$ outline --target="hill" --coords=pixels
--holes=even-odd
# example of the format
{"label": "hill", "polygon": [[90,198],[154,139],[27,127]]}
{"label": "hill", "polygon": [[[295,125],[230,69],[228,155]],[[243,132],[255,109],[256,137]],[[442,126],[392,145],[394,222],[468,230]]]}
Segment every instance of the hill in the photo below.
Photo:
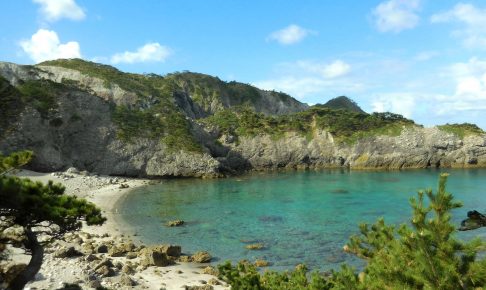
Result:
{"label": "hill", "polygon": [[334,98],[325,103],[323,106],[326,107],[333,109],[342,109],[358,113],[365,113],[357,104],[357,103],[345,96],[339,96],[341,97]]}
{"label": "hill", "polygon": [[261,90],[250,85],[236,82],[225,82],[216,77],[192,72],[179,72],[166,75],[124,73],[110,66],[77,59],[44,62],[34,66],[25,66],[9,63],[0,63],[0,152],[7,153],[21,149],[32,149],[35,153],[32,169],[44,171],[60,170],[73,166],[83,170],[112,175],[164,177],[171,176],[200,176],[213,177],[245,171],[283,168],[310,168],[333,167],[360,168],[419,168],[432,166],[451,167],[486,167],[486,144],[484,132],[470,124],[449,124],[434,128],[424,128],[399,115],[388,113],[365,114],[351,99],[342,96],[323,105],[309,107],[284,93]]}

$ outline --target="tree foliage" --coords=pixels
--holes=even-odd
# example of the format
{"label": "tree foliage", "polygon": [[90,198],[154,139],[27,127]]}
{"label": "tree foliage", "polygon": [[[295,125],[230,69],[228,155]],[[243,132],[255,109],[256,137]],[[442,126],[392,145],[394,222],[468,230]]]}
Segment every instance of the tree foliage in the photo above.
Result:
{"label": "tree foliage", "polygon": [[26,268],[9,284],[8,289],[22,289],[27,282],[33,279],[41,266],[43,258],[43,243],[37,239],[40,234],[53,238],[60,238],[67,232],[78,230],[83,220],[89,225],[100,225],[106,220],[101,214],[100,209],[88,201],[72,196],[64,195],[65,188],[59,184],[55,184],[50,180],[47,185],[24,178],[20,178],[5,174],[25,164],[32,158],[32,152],[24,151],[5,156],[0,156],[0,228],[3,233],[5,229],[13,227],[22,228],[23,236],[19,244],[19,239],[14,239],[1,235],[0,244],[11,244],[22,248],[33,257]]}
{"label": "tree foliage", "polygon": [[484,248],[485,243],[479,239],[466,242],[455,239],[456,228],[451,222],[451,211],[461,206],[446,189],[447,174],[441,174],[438,187],[435,193],[431,190],[420,191],[417,198],[412,198],[410,202],[413,212],[411,223],[398,226],[388,225],[381,218],[374,225],[360,224],[360,235],[351,237],[350,242],[345,246],[344,250],[366,260],[368,264],[358,276],[352,268],[345,265],[338,271],[334,271],[327,277],[314,273],[309,277],[301,267],[291,272],[278,273],[269,271],[261,275],[254,267],[241,264],[233,266],[229,263],[219,266],[220,277],[232,285],[233,289],[255,289],[262,290],[285,289],[449,289],[482,289],[486,284],[486,258],[477,259],[478,252]]}

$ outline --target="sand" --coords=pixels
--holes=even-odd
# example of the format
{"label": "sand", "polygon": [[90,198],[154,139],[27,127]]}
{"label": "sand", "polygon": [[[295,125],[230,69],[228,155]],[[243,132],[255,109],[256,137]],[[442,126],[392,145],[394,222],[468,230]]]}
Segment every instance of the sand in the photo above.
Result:
{"label": "sand", "polygon": [[[96,236],[109,235],[106,239],[116,239],[122,236],[131,239],[137,244],[137,238],[119,216],[117,206],[132,189],[150,184],[148,180],[121,177],[93,176],[77,172],[53,173],[43,173],[23,170],[16,174],[21,177],[27,177],[35,181],[47,182],[49,180],[63,184],[66,188],[66,194],[74,195],[89,200],[101,208],[107,222],[101,226],[83,226],[82,231]],[[184,285],[188,286],[203,285],[208,281],[214,279],[212,275],[202,274],[202,269],[208,265],[191,263],[177,263],[176,265],[164,267],[150,267],[143,271],[136,273],[133,277],[138,285],[131,287],[117,285],[109,282],[101,285],[109,288],[114,287],[118,289],[184,289]],[[54,258],[52,253],[46,253],[43,265],[35,280],[27,285],[31,289],[57,289],[65,283],[72,283],[76,282],[85,289],[90,289],[83,280],[83,257],[79,258],[62,259]],[[12,256],[15,262],[28,262],[31,257],[17,253]],[[222,285],[213,285],[214,289],[230,289]],[[120,184],[126,184],[129,188],[120,188]]]}

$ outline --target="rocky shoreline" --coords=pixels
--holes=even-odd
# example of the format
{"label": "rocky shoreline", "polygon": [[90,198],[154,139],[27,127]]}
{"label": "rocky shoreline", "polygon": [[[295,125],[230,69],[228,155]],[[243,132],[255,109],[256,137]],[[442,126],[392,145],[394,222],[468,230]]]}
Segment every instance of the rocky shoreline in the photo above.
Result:
{"label": "rocky shoreline", "polygon": [[[211,260],[211,255],[203,251],[190,255],[183,253],[181,247],[176,245],[145,245],[136,239],[117,216],[116,204],[133,188],[149,184],[150,180],[111,177],[94,175],[71,168],[64,172],[45,174],[29,171],[21,171],[18,176],[44,182],[51,180],[62,183],[66,188],[66,193],[76,195],[93,202],[99,206],[108,220],[103,226],[83,226],[81,231],[68,234],[62,240],[58,240],[47,246],[42,267],[34,281],[28,284],[29,289],[57,289],[66,284],[77,284],[84,289],[95,289],[100,286],[109,288],[126,289],[228,289],[227,285],[216,277],[216,269],[208,264]],[[30,257],[12,249],[11,261],[4,261],[13,272],[21,263],[28,263]]]}

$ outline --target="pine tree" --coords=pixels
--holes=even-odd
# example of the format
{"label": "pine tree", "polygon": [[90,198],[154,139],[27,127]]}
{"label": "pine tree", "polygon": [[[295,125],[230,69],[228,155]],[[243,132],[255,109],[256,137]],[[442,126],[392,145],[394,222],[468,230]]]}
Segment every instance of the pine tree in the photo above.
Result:
{"label": "pine tree", "polygon": [[[24,240],[19,246],[32,256],[30,261],[26,268],[9,284],[7,289],[15,290],[24,288],[25,284],[32,280],[42,265],[45,244],[37,239],[40,234],[56,239],[61,238],[65,233],[77,230],[81,227],[81,221],[85,220],[88,225],[98,225],[103,223],[106,219],[101,215],[101,211],[93,204],[77,197],[64,195],[65,188],[59,184],[55,184],[51,181],[47,184],[7,175],[8,173],[25,164],[32,158],[32,152],[22,151],[5,157],[0,155],[0,228],[2,232],[6,229],[14,226],[23,228]],[[2,244],[13,243],[11,239],[3,237]]]}
{"label": "pine tree", "polygon": [[[417,198],[411,198],[412,213],[411,226],[404,224],[397,227],[386,225],[383,219],[378,220],[373,226],[360,225],[361,235],[352,237],[345,250],[369,261],[362,277],[362,286],[367,289],[467,289],[486,286],[486,259],[476,260],[477,253],[484,246],[484,242],[478,239],[467,242],[460,241],[455,238],[456,228],[451,222],[451,211],[463,205],[453,200],[453,195],[446,191],[447,174],[440,174],[438,189],[435,194],[432,190],[420,191]],[[424,196],[428,197],[428,202],[424,202]]]}

